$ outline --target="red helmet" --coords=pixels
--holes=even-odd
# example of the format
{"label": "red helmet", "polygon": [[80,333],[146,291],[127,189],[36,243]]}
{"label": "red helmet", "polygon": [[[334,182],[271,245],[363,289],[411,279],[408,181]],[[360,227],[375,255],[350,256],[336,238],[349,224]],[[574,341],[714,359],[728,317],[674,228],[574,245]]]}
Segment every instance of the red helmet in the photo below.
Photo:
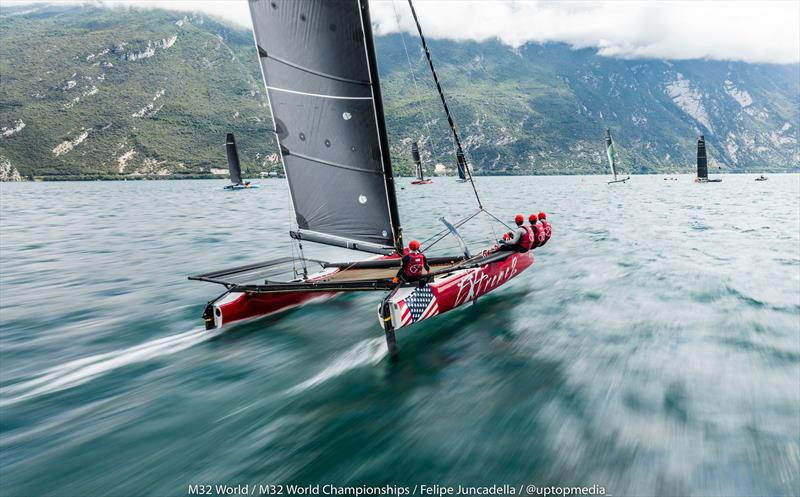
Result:
{"label": "red helmet", "polygon": [[539,212],[538,217],[539,220],[545,220],[546,218],[546,213],[544,212]]}
{"label": "red helmet", "polygon": [[532,224],[536,224],[537,220],[538,219],[536,214],[530,214],[528,218],[529,222]]}
{"label": "red helmet", "polygon": [[516,214],[515,219],[516,224],[519,225],[523,224],[524,222],[524,216],[521,214]]}
{"label": "red helmet", "polygon": [[409,248],[412,250],[419,250],[420,246],[420,242],[416,240],[411,240],[409,244]]}

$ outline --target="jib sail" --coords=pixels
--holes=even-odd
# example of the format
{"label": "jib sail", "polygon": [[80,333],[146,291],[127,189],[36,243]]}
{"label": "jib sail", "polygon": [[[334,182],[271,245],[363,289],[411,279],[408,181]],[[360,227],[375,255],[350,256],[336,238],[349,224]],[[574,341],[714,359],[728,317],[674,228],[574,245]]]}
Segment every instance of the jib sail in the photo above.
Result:
{"label": "jib sail", "polygon": [[226,137],[226,148],[230,179],[232,184],[236,185],[240,185],[243,183],[241,173],[239,158],[234,136],[232,133],[228,133]]}
{"label": "jib sail", "polygon": [[704,136],[700,135],[697,142],[697,177],[703,179],[707,179],[708,177],[707,159],[705,142],[704,140]]}
{"label": "jib sail", "polygon": [[281,153],[299,230],[291,235],[297,238],[373,252],[388,252],[402,246],[401,230],[397,207],[367,0],[249,0],[255,38]]}
{"label": "jib sail", "polygon": [[415,175],[417,180],[424,180],[422,165],[417,142],[413,142],[411,150],[412,154],[412,158],[415,165]]}
{"label": "jib sail", "polygon": [[606,144],[606,150],[609,163],[613,178],[616,182],[617,177],[616,166],[616,152],[614,144],[610,133],[610,129],[607,129],[605,138]]}

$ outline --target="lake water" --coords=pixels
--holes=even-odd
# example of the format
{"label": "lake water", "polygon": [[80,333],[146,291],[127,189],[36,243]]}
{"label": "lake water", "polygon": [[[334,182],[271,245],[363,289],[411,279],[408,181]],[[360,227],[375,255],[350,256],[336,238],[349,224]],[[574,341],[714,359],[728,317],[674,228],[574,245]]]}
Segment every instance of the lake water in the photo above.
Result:
{"label": "lake water", "polygon": [[[286,187],[281,180],[261,180],[262,189],[227,193],[218,181],[108,182],[3,184],[0,220],[0,494],[4,496],[188,495],[188,484],[283,484],[602,485],[610,495],[796,495],[800,486],[800,175],[772,175],[766,183],[727,174],[719,184],[693,184],[689,176],[666,182],[659,176],[634,176],[629,184],[608,186],[604,177],[478,178],[487,209],[510,220],[516,212],[546,210],[555,229],[552,241],[536,253],[536,265],[476,304],[398,332],[401,360],[390,364],[376,313],[382,294],[368,292],[325,301],[219,333],[203,331],[201,317],[205,302],[221,292],[220,286],[187,281],[186,275],[285,255],[289,249]],[[454,220],[475,209],[470,188],[438,177],[433,185],[413,187],[400,178],[399,200],[407,239],[424,237],[440,229],[439,216]],[[335,260],[345,256],[336,249],[306,246],[306,255]]]}

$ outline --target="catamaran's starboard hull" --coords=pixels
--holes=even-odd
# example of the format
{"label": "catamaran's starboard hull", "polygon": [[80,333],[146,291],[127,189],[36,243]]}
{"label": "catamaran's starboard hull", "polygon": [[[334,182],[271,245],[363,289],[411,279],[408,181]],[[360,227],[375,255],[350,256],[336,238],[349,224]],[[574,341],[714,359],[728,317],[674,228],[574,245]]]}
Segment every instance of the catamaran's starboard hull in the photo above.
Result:
{"label": "catamaran's starboard hull", "polygon": [[534,261],[533,252],[516,253],[501,261],[488,264],[475,268],[459,271],[421,287],[401,287],[394,290],[387,300],[392,325],[395,330],[446,312],[473,301],[502,285],[532,265]]}

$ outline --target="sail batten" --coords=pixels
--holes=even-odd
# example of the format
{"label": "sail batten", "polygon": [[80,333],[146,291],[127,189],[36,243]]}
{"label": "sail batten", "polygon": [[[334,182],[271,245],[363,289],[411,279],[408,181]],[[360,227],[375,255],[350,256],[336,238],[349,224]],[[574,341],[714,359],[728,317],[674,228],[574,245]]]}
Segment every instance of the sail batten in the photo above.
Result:
{"label": "sail batten", "polygon": [[386,250],[396,248],[401,242],[401,230],[395,195],[368,11],[366,0],[249,0],[256,44],[297,225],[303,231],[320,234],[307,239],[324,243],[329,239],[354,241],[349,246],[357,247],[371,244]]}

